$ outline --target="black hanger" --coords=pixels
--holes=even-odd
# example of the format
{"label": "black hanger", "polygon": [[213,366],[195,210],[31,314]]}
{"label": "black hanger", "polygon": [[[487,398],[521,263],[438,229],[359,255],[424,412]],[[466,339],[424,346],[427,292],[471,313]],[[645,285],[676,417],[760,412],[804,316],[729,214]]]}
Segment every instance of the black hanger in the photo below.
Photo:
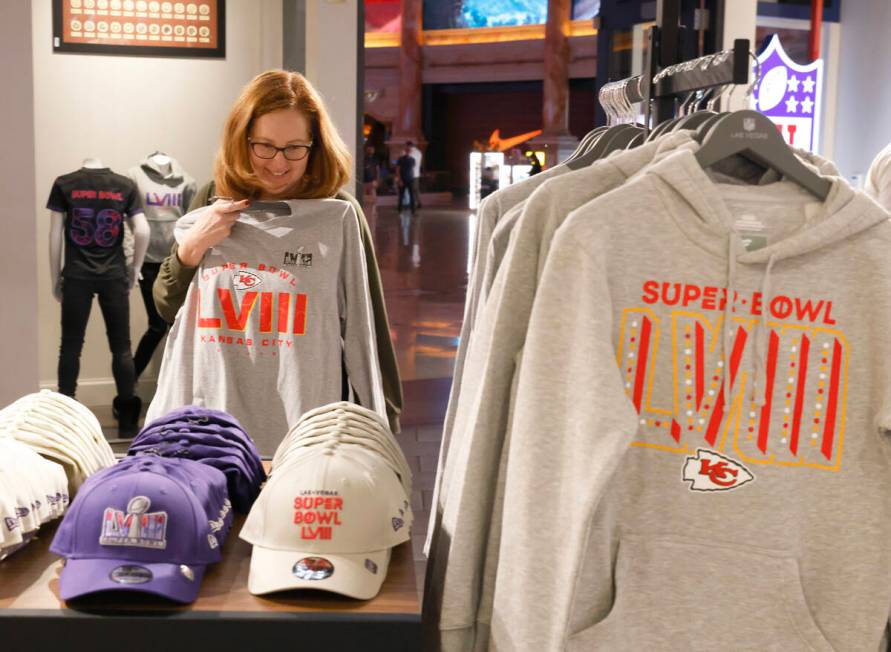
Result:
{"label": "black hanger", "polygon": [[291,211],[290,207],[285,201],[252,201],[250,205],[241,212],[250,213],[256,212],[259,213],[271,213],[275,215],[290,215]]}
{"label": "black hanger", "polygon": [[695,155],[699,164],[705,168],[739,153],[762,166],[776,170],[783,176],[795,182],[824,202],[833,186],[830,181],[807,168],[798,158],[782,137],[773,122],[761,113],[751,110],[740,110],[718,118],[706,135],[696,134],[702,145]]}
{"label": "black hanger", "polygon": [[565,164],[571,161],[585,153],[589,148],[598,138],[601,134],[607,130],[606,126],[601,126],[595,128],[587,133],[579,143],[576,148],[570,156],[561,163]]}

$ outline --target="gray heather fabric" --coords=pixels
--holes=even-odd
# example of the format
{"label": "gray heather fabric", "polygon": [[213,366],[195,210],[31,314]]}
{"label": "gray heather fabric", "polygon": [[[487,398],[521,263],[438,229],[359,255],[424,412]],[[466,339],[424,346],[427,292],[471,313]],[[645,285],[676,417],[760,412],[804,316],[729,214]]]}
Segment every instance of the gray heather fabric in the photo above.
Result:
{"label": "gray heather fabric", "polygon": [[[356,214],[350,202],[332,199],[288,201],[290,216],[242,213],[230,236],[208,252],[193,279],[167,341],[156,393],[146,416],[147,422],[183,405],[191,404],[228,411],[240,421],[263,455],[272,455],[280,442],[305,411],[342,399],[342,360],[358,403],[386,418],[362,246]],[[177,224],[177,238],[194,222],[204,207],[185,215]]]}
{"label": "gray heather fabric", "polygon": [[871,164],[866,178],[864,190],[870,196],[874,199],[887,210],[891,210],[891,144],[884,147],[876,156]]}
{"label": "gray heather fabric", "polygon": [[[496,650],[691,650],[876,651],[882,645],[891,599],[891,461],[887,436],[891,423],[891,275],[889,214],[837,177],[824,204],[788,181],[748,187],[702,171],[689,148],[680,148],[620,188],[573,212],[555,235],[535,296],[517,386],[506,475],[501,543],[489,648]],[[747,251],[737,224],[753,215],[766,226],[766,247]],[[724,372],[729,369],[731,396],[724,401]]]}
{"label": "gray heather fabric", "polygon": [[556,166],[515,184],[497,191],[483,200],[478,210],[474,249],[462,323],[447,411],[445,416],[438,461],[428,533],[424,548],[425,553],[429,551],[432,535],[440,513],[439,481],[450,443],[454,411],[461,388],[465,356],[472,334],[477,314],[480,307],[480,292],[486,273],[487,252],[489,240],[499,219],[513,207],[523,201],[538,187],[549,179],[566,173],[568,169],[564,166]]}
{"label": "gray heather fabric", "polygon": [[[664,156],[678,146],[693,147],[688,132],[677,132],[636,150],[616,153],[606,161],[548,182],[527,201],[529,208],[516,214],[517,207],[508,212],[496,227],[490,247],[490,265],[495,265],[501,277],[480,315],[478,331],[483,343],[473,345],[467,375],[469,384],[462,395],[458,409],[466,420],[453,432],[453,448],[460,448],[459,440],[467,438],[465,451],[445,473],[458,473],[456,491],[463,502],[453,504],[454,528],[442,536],[442,544],[430,555],[425,611],[425,635],[428,648],[466,649],[486,650],[500,538],[501,511],[505,464],[508,449],[507,424],[508,389],[516,379],[514,364],[518,364],[536,281],[544,263],[553,233],[568,213],[586,201],[622,183],[656,157]],[[827,173],[835,172],[834,165],[808,154],[809,161]],[[491,255],[501,243],[506,249],[509,239],[512,247],[501,268],[499,257]],[[435,632],[441,610],[444,618],[440,635]],[[501,457],[497,483],[492,472]],[[443,488],[451,486],[451,480],[443,479]],[[477,626],[475,639],[472,627],[475,618]]]}
{"label": "gray heather fabric", "polygon": [[171,169],[165,172],[156,165],[150,156],[128,171],[128,177],[136,183],[139,191],[141,204],[150,227],[150,239],[144,262],[160,263],[169,255],[174,239],[174,226],[177,220],[185,214],[197,188],[196,182],[175,159],[171,158]]}
{"label": "gray heather fabric", "polygon": [[622,184],[627,178],[649,164],[662,146],[671,148],[691,141],[687,132],[615,156],[578,171],[570,171],[538,187],[526,201],[510,247],[487,302],[482,309],[465,361],[464,387],[456,402],[451,448],[440,477],[441,521],[432,535],[426,579],[423,610],[425,650],[471,650],[478,610],[485,601],[491,603],[491,586],[486,599],[480,598],[484,569],[489,565],[485,555],[496,490],[496,475],[509,416],[509,394],[514,375],[514,362],[522,347],[536,283],[552,234],[568,213],[580,205]]}

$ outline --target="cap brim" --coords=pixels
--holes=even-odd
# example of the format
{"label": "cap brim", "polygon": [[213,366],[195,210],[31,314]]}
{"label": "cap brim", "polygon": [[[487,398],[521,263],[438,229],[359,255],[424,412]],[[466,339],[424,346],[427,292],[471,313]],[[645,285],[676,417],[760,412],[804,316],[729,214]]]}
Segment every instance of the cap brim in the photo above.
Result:
{"label": "cap brim", "polygon": [[[152,594],[181,603],[191,603],[196,600],[205,570],[205,566],[189,565],[192,579],[186,577],[180,564],[132,562],[119,559],[68,559],[60,577],[60,597],[67,601],[101,591],[132,591]],[[128,570],[127,567],[144,570]]]}
{"label": "cap brim", "polygon": [[[251,594],[258,595],[279,591],[298,589],[312,589],[332,592],[362,600],[372,599],[378,594],[386,577],[391,553],[390,549],[351,554],[327,554],[316,552],[305,552],[283,551],[254,546],[251,559],[248,587]],[[324,569],[314,573],[304,566],[297,568],[301,561],[308,560],[322,560]]]}

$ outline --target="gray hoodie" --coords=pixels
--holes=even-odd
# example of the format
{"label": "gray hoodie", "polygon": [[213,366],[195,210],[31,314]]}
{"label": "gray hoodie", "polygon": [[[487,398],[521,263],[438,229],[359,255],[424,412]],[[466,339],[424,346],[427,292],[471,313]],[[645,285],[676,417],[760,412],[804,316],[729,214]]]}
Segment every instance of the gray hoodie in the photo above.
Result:
{"label": "gray hoodie", "polygon": [[150,227],[150,239],[144,262],[160,263],[169,255],[174,239],[173,231],[176,221],[185,214],[197,188],[196,182],[175,159],[171,158],[170,169],[164,170],[157,166],[151,155],[128,171],[128,176],[136,183],[139,190],[142,206]]}
{"label": "gray hoodie", "polygon": [[[158,380],[158,389],[146,416],[146,423],[184,405],[192,404],[228,411],[240,421],[263,455],[269,455],[306,410],[341,400],[343,363],[357,402],[386,418],[365,263],[356,213],[349,202],[333,199],[288,201],[290,215],[243,213],[234,225],[230,236],[209,251],[198,268],[169,335]],[[206,208],[194,210],[176,223],[177,240]]]}
{"label": "gray hoodie", "polygon": [[[563,167],[563,173],[543,184],[525,201],[507,259],[493,285],[488,302],[479,309],[477,326],[468,346],[461,394],[454,397],[454,424],[449,454],[438,477],[439,491],[431,511],[430,546],[424,601],[425,649],[459,651],[485,648],[487,632],[481,631],[474,646],[478,617],[483,631],[489,623],[500,533],[501,489],[495,482],[508,425],[511,389],[522,348],[537,279],[546,258],[553,233],[571,211],[603,193],[613,190],[647,165],[660,152],[693,142],[686,131],[614,156],[576,172]],[[516,206],[504,215],[509,220]]]}
{"label": "gray hoodie", "polygon": [[[574,212],[556,234],[535,295],[517,387],[504,494],[503,529],[489,647],[499,650],[750,650],[873,651],[881,648],[891,602],[891,460],[886,430],[891,427],[891,264],[885,255],[891,243],[889,214],[836,177],[823,204],[789,181],[750,187],[702,170],[691,151],[683,148],[655,164],[636,179]],[[765,227],[755,239],[752,225]]]}

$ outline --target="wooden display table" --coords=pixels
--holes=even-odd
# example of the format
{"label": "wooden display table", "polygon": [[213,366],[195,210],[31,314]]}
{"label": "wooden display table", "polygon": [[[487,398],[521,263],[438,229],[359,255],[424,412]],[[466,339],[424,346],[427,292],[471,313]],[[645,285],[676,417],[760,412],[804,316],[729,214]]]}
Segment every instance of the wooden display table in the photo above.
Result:
{"label": "wooden display table", "polygon": [[62,560],[48,551],[59,520],[41,529],[39,538],[0,564],[0,650],[98,650],[170,652],[181,649],[197,652],[230,650],[287,652],[309,650],[332,652],[357,650],[395,652],[420,650],[420,616],[410,541],[394,549],[387,577],[379,594],[373,600],[361,601],[318,591],[301,590],[254,597],[247,590],[251,545],[237,537],[245,517],[237,516],[223,549],[222,561],[207,568],[197,602],[183,606],[148,595],[121,592],[97,594],[67,604],[57,596]]}

